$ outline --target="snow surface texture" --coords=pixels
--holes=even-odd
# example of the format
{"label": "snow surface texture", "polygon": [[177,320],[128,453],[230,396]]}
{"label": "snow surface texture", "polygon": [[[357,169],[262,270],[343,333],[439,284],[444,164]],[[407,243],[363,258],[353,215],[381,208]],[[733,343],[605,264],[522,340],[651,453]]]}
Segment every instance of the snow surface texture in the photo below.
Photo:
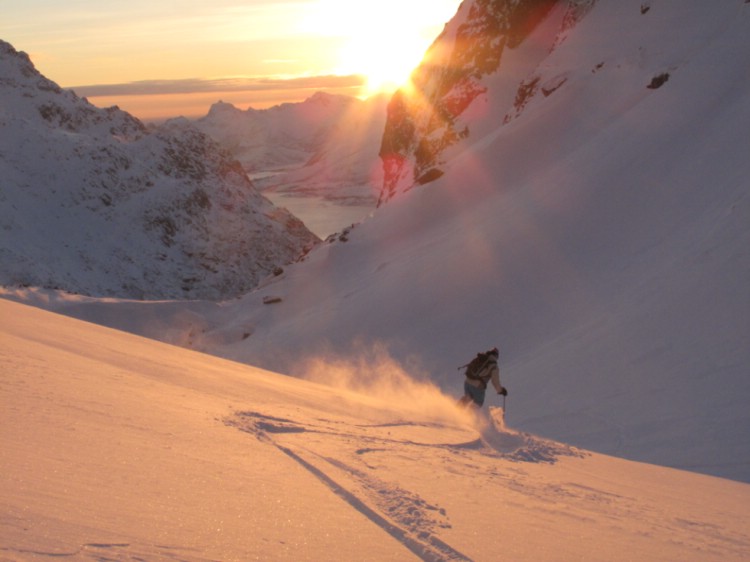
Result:
{"label": "snow surface texture", "polygon": [[[382,347],[413,376],[427,378],[455,397],[460,394],[461,378],[455,369],[478,350],[499,345],[502,382],[509,390],[507,420],[515,428],[601,452],[750,482],[750,345],[750,257],[750,220],[748,143],[750,58],[750,4],[741,0],[710,3],[697,0],[652,2],[599,0],[571,27],[564,6],[553,9],[523,43],[504,51],[497,71],[480,77],[486,89],[459,116],[469,135],[440,154],[442,176],[429,184],[399,192],[365,221],[237,301],[172,303],[107,302],[32,291],[5,294],[73,315],[281,372],[305,376],[312,365],[350,361],[361,378],[371,378]],[[446,49],[475,2],[466,1],[441,38]]]}
{"label": "snow surface texture", "polygon": [[9,560],[268,560],[515,560],[578,560],[743,561],[750,557],[749,511],[750,485],[593,454],[503,427],[497,410],[483,423],[460,410],[431,384],[415,382],[402,371],[384,369],[366,391],[356,373],[326,371],[339,379],[360,382],[359,391],[290,378],[60,316],[12,302],[0,301],[0,447],[0,556]]}
{"label": "snow surface texture", "polygon": [[140,298],[228,298],[247,292],[276,268],[294,260],[318,239],[287,211],[275,207],[255,190],[240,165],[195,128],[165,126],[149,131],[139,121],[116,108],[98,109],[40,75],[25,54],[0,41],[0,230],[0,284],[19,286],[41,286],[92,295]]}

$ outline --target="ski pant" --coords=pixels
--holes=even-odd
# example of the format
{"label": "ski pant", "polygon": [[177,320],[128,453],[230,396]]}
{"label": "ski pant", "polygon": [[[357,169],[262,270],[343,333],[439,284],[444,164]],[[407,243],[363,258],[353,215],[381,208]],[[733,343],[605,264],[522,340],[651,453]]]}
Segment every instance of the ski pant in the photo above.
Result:
{"label": "ski pant", "polygon": [[485,397],[485,388],[478,387],[471,384],[465,381],[464,386],[465,397],[461,400],[466,403],[471,402],[478,407],[480,407],[483,405]]}

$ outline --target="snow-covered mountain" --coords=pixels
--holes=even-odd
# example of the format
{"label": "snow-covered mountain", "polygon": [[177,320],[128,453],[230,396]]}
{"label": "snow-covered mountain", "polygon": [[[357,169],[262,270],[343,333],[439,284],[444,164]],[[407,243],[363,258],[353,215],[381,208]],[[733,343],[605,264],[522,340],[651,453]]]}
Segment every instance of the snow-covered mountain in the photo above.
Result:
{"label": "snow-covered mountain", "polygon": [[382,371],[384,379],[356,390],[291,378],[0,300],[0,357],[4,358],[0,388],[0,551],[4,560],[130,560],[204,562],[208,560],[318,561],[322,560],[539,561],[563,560],[745,562],[750,554],[750,485],[594,454],[503,427],[494,410],[488,424],[465,414],[431,385],[417,383],[396,369]]}
{"label": "snow-covered mountain", "polygon": [[346,96],[318,92],[301,103],[288,103],[261,110],[250,108],[244,111],[224,102],[214,104],[207,115],[190,123],[211,137],[240,162],[253,179],[257,188],[305,196],[315,195],[343,204],[375,204],[383,177],[383,169],[378,153],[386,117],[387,97],[377,96],[364,100]]}
{"label": "snow-covered mountain", "polygon": [[[464,107],[453,107],[455,140],[445,125],[409,130],[414,122],[434,118],[431,108],[392,104],[386,136],[402,121],[406,130],[395,168],[389,165],[381,205],[374,215],[246,296],[231,303],[107,303],[58,295],[45,305],[70,314],[274,370],[305,376],[313,363],[330,372],[345,364],[354,380],[375,380],[382,358],[401,363],[411,375],[429,377],[452,396],[460,394],[462,380],[456,370],[478,350],[499,345],[503,384],[509,388],[507,419],[511,426],[606,453],[750,482],[750,298],[750,198],[747,124],[750,120],[750,3],[743,0],[599,0],[595,2],[551,2],[466,0],[430,51],[432,59],[450,62],[418,70],[426,99],[442,100],[465,86],[473,94]],[[543,10],[516,31],[488,16],[504,8]],[[486,57],[471,58],[473,29],[490,47]],[[41,302],[50,295],[31,292],[9,296]],[[467,76],[460,84],[437,79],[452,72]],[[400,121],[393,107],[407,107],[413,116]],[[160,329],[172,320],[173,331]]]}
{"label": "snow-covered mountain", "polygon": [[226,298],[245,293],[277,268],[296,258],[317,240],[297,218],[274,206],[256,191],[239,164],[196,128],[166,126],[148,131],[139,121],[116,108],[99,109],[40,75],[25,54],[0,41],[0,223],[3,233],[0,243],[0,284],[57,288],[90,295],[141,298]]}

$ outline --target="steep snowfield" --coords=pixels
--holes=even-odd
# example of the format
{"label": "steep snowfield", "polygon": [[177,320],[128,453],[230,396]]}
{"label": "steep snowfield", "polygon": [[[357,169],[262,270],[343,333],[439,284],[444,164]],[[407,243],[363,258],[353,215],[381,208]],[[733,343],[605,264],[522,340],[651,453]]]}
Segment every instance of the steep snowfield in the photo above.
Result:
{"label": "steep snowfield", "polygon": [[359,392],[287,377],[0,300],[0,428],[0,554],[7,560],[89,559],[206,560],[586,560],[741,561],[750,557],[750,537],[746,525],[750,507],[750,485],[592,454],[506,428],[499,421],[481,430],[430,384],[410,383],[393,363],[363,374],[336,365],[338,378],[381,379]]}
{"label": "steep snowfield", "polygon": [[[748,139],[744,123],[750,122],[748,68],[750,41],[746,31],[750,10],[747,3],[665,2],[642,11],[637,2],[599,2],[551,53],[538,46],[554,43],[561,15],[554,11],[525,44],[507,53],[496,75],[488,77],[488,93],[469,108],[472,136],[449,151],[443,178],[389,200],[372,218],[261,289],[202,321],[197,348],[288,373],[302,370],[310,356],[358,354],[374,342],[385,344],[399,361],[414,360],[441,386],[458,394],[461,381],[455,370],[477,350],[499,345],[504,382],[511,390],[513,425],[602,452],[750,481],[750,378],[750,298],[750,221]],[[539,76],[542,85],[564,76],[564,84],[548,96],[538,94],[517,108],[516,88],[527,76]],[[647,87],[665,72],[671,77],[658,88]],[[263,305],[265,297],[282,298],[276,305]]]}

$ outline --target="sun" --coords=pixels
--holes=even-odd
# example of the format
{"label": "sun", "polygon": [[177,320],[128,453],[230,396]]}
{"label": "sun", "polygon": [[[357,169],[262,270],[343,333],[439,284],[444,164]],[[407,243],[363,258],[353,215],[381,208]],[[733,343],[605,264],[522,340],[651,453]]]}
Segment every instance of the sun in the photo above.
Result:
{"label": "sun", "polygon": [[444,25],[456,12],[461,0],[384,0],[365,4],[348,0],[319,0],[312,5],[305,18],[306,31],[341,39],[341,47],[332,71],[337,74],[355,74],[363,76],[366,82],[364,94],[368,96],[383,91],[392,91],[407,83],[410,74],[419,64],[429,46],[437,36]]}
{"label": "sun", "polygon": [[419,64],[428,45],[412,36],[394,38],[386,42],[380,38],[364,35],[352,38],[341,54],[340,73],[346,73],[359,74],[365,77],[365,95],[369,96],[381,92],[394,91],[406,83],[411,73]]}

